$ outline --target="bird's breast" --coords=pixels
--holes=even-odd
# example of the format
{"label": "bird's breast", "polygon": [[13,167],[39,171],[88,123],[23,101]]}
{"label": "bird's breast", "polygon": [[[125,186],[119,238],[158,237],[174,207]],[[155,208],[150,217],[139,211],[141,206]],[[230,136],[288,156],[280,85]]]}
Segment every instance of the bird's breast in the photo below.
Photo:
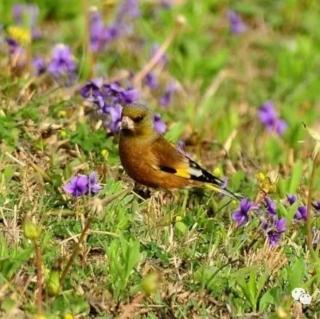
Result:
{"label": "bird's breast", "polygon": [[119,146],[119,153],[121,162],[125,170],[130,177],[139,183],[152,187],[159,187],[155,183],[152,178],[153,173],[152,164],[154,160],[152,155],[147,145],[144,145],[136,142],[129,139],[124,139],[120,137]]}

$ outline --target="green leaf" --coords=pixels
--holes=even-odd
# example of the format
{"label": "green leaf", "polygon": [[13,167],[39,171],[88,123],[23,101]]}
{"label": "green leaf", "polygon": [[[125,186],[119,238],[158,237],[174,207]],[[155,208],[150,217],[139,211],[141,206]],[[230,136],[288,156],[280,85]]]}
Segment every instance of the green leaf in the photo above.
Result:
{"label": "green leaf", "polygon": [[289,193],[292,194],[296,193],[298,186],[299,186],[303,171],[303,166],[301,161],[299,159],[295,164],[293,168],[291,180],[290,179]]}
{"label": "green leaf", "polygon": [[288,227],[291,223],[293,219],[299,205],[299,204],[300,203],[296,202],[288,207],[287,207],[280,202],[278,202],[278,205],[277,205],[280,212],[280,216],[282,216],[286,218],[288,225],[287,225]]}
{"label": "green leaf", "polygon": [[176,143],[178,141],[182,134],[185,129],[185,125],[181,122],[176,122],[171,126],[169,131],[165,134],[165,138],[172,142],[172,143]]}
{"label": "green leaf", "polygon": [[269,305],[273,305],[275,302],[274,298],[269,289],[268,291],[264,293],[260,299],[259,306],[259,310],[261,311],[265,311]]}
{"label": "green leaf", "polygon": [[108,275],[112,290],[115,298],[117,299],[121,297],[126,291],[129,279],[131,275],[133,270],[137,265],[141,259],[140,248],[140,244],[138,241],[131,239],[127,240],[121,236],[120,238],[113,240],[107,249],[108,263]]}
{"label": "green leaf", "polygon": [[290,293],[294,288],[300,287],[303,287],[303,280],[306,272],[304,259],[303,258],[299,258],[294,262],[290,264],[287,268],[288,281],[289,285],[288,288]]}

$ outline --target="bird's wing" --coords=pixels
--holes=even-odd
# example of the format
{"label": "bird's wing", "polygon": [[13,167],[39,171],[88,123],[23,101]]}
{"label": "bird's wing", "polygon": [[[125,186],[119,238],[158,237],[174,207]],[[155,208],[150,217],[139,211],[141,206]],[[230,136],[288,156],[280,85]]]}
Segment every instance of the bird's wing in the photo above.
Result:
{"label": "bird's wing", "polygon": [[188,169],[188,162],[186,158],[172,145],[161,136],[160,135],[153,143],[151,147],[151,151],[155,159],[154,168],[158,170],[176,175],[182,177],[186,178],[190,178],[190,173]]}
{"label": "bird's wing", "polygon": [[157,139],[156,139],[152,145],[152,152],[156,159],[157,169],[169,173],[171,173],[177,176],[201,182],[214,184],[218,186],[223,186],[224,183],[225,182],[214,176],[205,170],[199,165],[195,162],[180,152],[172,145],[161,136]]}
{"label": "bird's wing", "polygon": [[210,173],[204,169],[198,164],[180,152],[172,145],[161,136],[153,142],[151,147],[151,151],[154,158],[154,163],[152,167],[157,170],[168,173],[197,182],[203,183],[207,187],[213,190],[217,191],[226,195],[237,199],[241,199],[243,195],[236,194],[232,192],[226,188],[226,182],[215,176]]}

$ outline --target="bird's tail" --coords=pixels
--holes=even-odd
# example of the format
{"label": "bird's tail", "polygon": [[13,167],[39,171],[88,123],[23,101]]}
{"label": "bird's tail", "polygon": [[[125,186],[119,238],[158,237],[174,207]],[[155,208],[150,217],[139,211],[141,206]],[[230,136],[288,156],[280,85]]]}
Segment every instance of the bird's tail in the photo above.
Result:
{"label": "bird's tail", "polygon": [[237,200],[242,200],[240,199],[245,198],[240,194],[235,193],[226,188],[221,187],[221,185],[215,185],[211,183],[207,183],[205,184],[206,188],[210,189],[227,196]]}
{"label": "bird's tail", "polygon": [[190,170],[189,169],[190,177],[191,179],[197,181],[204,183],[206,187],[213,190],[230,197],[234,199],[240,200],[244,197],[242,195],[234,193],[226,188],[226,181],[223,180],[215,176],[204,169],[198,164],[189,158],[188,157]]}

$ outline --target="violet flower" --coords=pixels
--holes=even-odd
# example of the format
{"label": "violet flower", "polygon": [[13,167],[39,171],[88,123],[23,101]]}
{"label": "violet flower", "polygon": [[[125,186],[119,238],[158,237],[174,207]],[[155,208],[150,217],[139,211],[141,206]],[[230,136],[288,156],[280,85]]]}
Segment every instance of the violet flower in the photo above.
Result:
{"label": "violet flower", "polygon": [[17,41],[11,38],[6,38],[6,42],[8,46],[10,56],[11,55],[13,55],[20,51],[22,49],[20,45],[19,45]]}
{"label": "violet flower", "polygon": [[101,90],[103,83],[102,79],[93,79],[95,80],[91,80],[84,85],[80,90],[80,94],[81,94],[83,98],[91,100],[93,102],[98,98],[96,97],[101,96]]}
{"label": "violet flower", "polygon": [[171,101],[173,95],[176,90],[176,83],[174,82],[170,82],[167,87],[163,95],[160,99],[160,105],[164,107],[168,107],[171,102]]}
{"label": "violet flower", "polygon": [[140,15],[139,5],[139,1],[137,0],[122,0],[119,5],[117,11],[115,19],[109,27],[109,32],[113,33],[113,38],[122,36],[128,34],[132,32],[132,21]]}
{"label": "violet flower", "polygon": [[110,25],[106,25],[103,20],[102,15],[96,10],[92,10],[90,17],[90,42],[93,52],[99,52],[103,51],[108,44],[121,36],[126,34],[130,32],[131,28],[131,19],[138,17],[140,13],[139,8],[139,4],[138,0],[124,0],[120,2],[117,11],[116,16],[114,20]]}
{"label": "violet flower", "polygon": [[307,207],[305,206],[299,206],[295,215],[294,216],[295,219],[298,220],[302,220],[306,221],[308,216]]}
{"label": "violet flower", "polygon": [[158,114],[154,114],[153,119],[153,123],[155,131],[159,133],[159,134],[163,134],[166,130],[166,125],[161,119],[160,115]]}
{"label": "violet flower", "polygon": [[110,107],[108,111],[108,114],[111,116],[105,121],[105,125],[112,133],[116,133],[119,131],[121,122],[122,106],[119,104],[118,104],[113,107]]}
{"label": "violet flower", "polygon": [[239,14],[232,10],[229,10],[228,13],[229,23],[231,32],[235,34],[239,34],[243,33],[247,30],[247,26],[246,25],[243,21]]}
{"label": "violet flower", "polygon": [[147,74],[144,80],[145,84],[151,89],[155,89],[158,85],[158,81],[156,75],[152,72],[151,72]]}
{"label": "violet flower", "polygon": [[171,8],[172,6],[171,0],[160,0],[160,4],[163,9],[167,9],[167,10]]}
{"label": "violet flower", "polygon": [[87,100],[94,103],[97,107],[97,111],[102,117],[104,121],[104,124],[107,130],[112,133],[117,133],[120,128],[121,113],[122,109],[122,105],[129,105],[137,101],[139,97],[139,93],[135,88],[130,88],[124,89],[118,82],[108,83],[103,83],[101,79],[92,80],[83,86],[80,90],[81,95]]}
{"label": "violet flower", "polygon": [[120,103],[126,104],[130,104],[133,103],[138,100],[139,96],[139,91],[133,88],[129,88],[125,90],[123,90],[120,92],[120,96],[121,98]]}
{"label": "violet flower", "polygon": [[284,233],[286,229],[286,221],[284,218],[280,218],[278,217],[276,212],[277,208],[276,209],[276,204],[271,198],[267,197],[265,199],[265,206],[268,213],[265,219],[262,217],[261,227],[264,231],[268,239],[270,246],[274,246],[278,244],[281,238],[283,232]]}
{"label": "violet flower", "polygon": [[5,40],[7,44],[9,53],[10,60],[12,64],[14,67],[18,67],[19,69],[23,69],[27,62],[27,54],[25,49],[19,45],[19,43],[15,40],[11,38],[6,38]]}
{"label": "violet flower", "polygon": [[33,4],[17,4],[12,7],[12,15],[15,23],[20,25],[27,22],[29,27],[35,26],[36,23],[39,15],[39,8],[37,5]]}
{"label": "violet flower", "polygon": [[32,59],[32,64],[34,71],[34,73],[38,76],[42,74],[46,71],[47,67],[47,66],[43,58],[41,57],[36,57]]}
{"label": "violet flower", "polygon": [[276,204],[270,197],[266,197],[265,200],[265,205],[267,210],[271,216],[275,216],[276,214]]}
{"label": "violet flower", "polygon": [[88,175],[84,175],[80,174],[73,177],[63,186],[64,191],[69,194],[75,197],[78,197],[86,195],[92,195],[96,194],[101,190],[101,186],[98,180],[97,173],[93,172]]}
{"label": "violet flower", "polygon": [[117,24],[122,23],[127,19],[130,18],[137,18],[140,14],[139,5],[139,1],[137,0],[123,0],[120,4],[118,8],[118,11],[116,17]]}
{"label": "violet flower", "polygon": [[293,205],[296,201],[297,200],[297,196],[292,194],[287,194],[287,200],[289,204],[289,205]]}
{"label": "violet flower", "polygon": [[69,47],[63,44],[58,44],[53,48],[52,52],[51,59],[48,65],[48,72],[57,80],[66,80],[65,84],[70,85],[75,80],[77,67],[76,64],[75,59],[73,56]]}
{"label": "violet flower", "polygon": [[279,242],[283,233],[286,231],[286,222],[285,218],[279,218],[281,219],[276,219],[273,224],[271,230],[270,228],[267,232],[268,239],[270,246],[276,246]]}
{"label": "violet flower", "polygon": [[232,215],[233,220],[240,226],[245,224],[248,222],[249,218],[248,214],[250,210],[254,207],[254,204],[247,198],[243,198],[245,199],[242,199],[238,208]]}
{"label": "violet flower", "polygon": [[38,21],[39,13],[39,7],[35,4],[17,4],[12,7],[12,14],[14,22],[18,25],[22,25],[26,26],[31,29],[32,39],[37,39],[41,38],[41,30],[36,26]]}
{"label": "violet flower", "polygon": [[98,181],[98,177],[96,172],[93,172],[88,175],[88,193],[91,194],[96,194],[101,190],[101,186],[99,182]]}
{"label": "violet flower", "polygon": [[65,192],[70,194],[75,197],[79,197],[84,195],[87,194],[88,190],[88,177],[85,175],[79,175],[75,176],[67,183],[63,186],[63,188]]}
{"label": "violet flower", "polygon": [[92,10],[90,14],[90,40],[91,48],[93,52],[99,52],[103,51],[108,43],[109,43],[117,37],[117,31],[115,28],[106,26],[103,21],[101,14],[96,10]]}
{"label": "violet flower", "polygon": [[279,135],[283,134],[287,127],[287,123],[283,120],[279,118],[274,108],[274,106],[272,102],[271,101],[267,101],[261,105],[258,111],[258,115],[261,122],[266,128],[269,132],[273,132]]}

